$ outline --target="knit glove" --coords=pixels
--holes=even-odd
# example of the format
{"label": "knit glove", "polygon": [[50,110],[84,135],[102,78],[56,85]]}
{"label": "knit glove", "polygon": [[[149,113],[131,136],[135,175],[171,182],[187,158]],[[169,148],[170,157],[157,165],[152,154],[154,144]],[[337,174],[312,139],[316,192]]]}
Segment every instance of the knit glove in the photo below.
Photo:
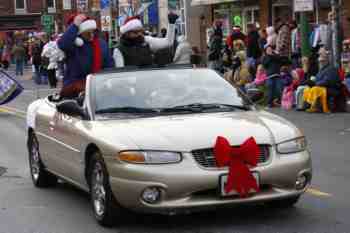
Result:
{"label": "knit glove", "polygon": [[172,13],[168,14],[169,25],[170,24],[175,24],[177,19],[179,18],[179,16],[173,13]]}

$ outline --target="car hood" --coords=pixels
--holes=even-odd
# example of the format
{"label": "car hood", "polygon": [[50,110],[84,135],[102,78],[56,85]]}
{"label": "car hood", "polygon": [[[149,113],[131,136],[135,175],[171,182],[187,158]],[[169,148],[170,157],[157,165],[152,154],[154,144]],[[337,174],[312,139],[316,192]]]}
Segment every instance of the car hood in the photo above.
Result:
{"label": "car hood", "polygon": [[136,149],[151,150],[188,151],[196,149],[209,148],[213,147],[218,136],[226,137],[230,141],[231,145],[240,145],[250,137],[254,137],[258,144],[268,144],[272,145],[276,143],[300,136],[300,132],[297,128],[287,121],[281,118],[263,111],[250,111],[248,112],[216,113],[165,116],[127,120],[107,120],[97,122],[98,126],[98,134],[103,137],[104,143],[119,145],[121,144],[121,140],[129,145],[123,145],[122,149],[126,148],[130,150]]}

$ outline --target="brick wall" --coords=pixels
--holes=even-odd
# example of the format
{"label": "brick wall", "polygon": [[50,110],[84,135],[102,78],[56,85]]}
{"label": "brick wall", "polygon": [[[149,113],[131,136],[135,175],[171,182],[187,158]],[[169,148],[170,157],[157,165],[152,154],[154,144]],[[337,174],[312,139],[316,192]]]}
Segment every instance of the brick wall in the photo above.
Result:
{"label": "brick wall", "polygon": [[268,26],[269,16],[269,0],[260,0],[259,4],[260,10],[260,19],[259,19],[261,27],[266,28]]}
{"label": "brick wall", "polygon": [[343,18],[342,16],[344,32],[345,37],[350,37],[350,24],[349,20],[350,14],[350,1],[348,0],[344,1],[343,2],[343,7],[342,5],[343,13]]}
{"label": "brick wall", "polygon": [[1,0],[0,9],[0,15],[9,15],[14,13],[14,1],[12,0]]}
{"label": "brick wall", "polygon": [[27,0],[27,12],[30,13],[41,13],[42,9],[42,1],[40,0]]}

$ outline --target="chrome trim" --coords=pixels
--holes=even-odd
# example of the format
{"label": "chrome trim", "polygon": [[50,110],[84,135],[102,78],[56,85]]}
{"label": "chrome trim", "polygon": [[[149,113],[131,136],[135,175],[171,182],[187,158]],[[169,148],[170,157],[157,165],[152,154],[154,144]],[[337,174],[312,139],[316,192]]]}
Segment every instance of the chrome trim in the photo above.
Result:
{"label": "chrome trim", "polygon": [[71,146],[64,143],[52,137],[42,133],[38,132],[36,132],[36,134],[44,137],[57,143],[77,153],[80,153],[81,151],[72,147]]}
{"label": "chrome trim", "polygon": [[61,175],[61,174],[47,168],[44,169],[58,177],[60,179],[78,188],[87,193],[91,192],[90,191],[88,186],[86,185],[84,185],[72,180],[73,179],[68,178],[65,176]]}
{"label": "chrome trim", "polygon": [[93,121],[94,119],[94,115],[92,113],[91,101],[90,97],[91,98],[90,94],[91,90],[91,86],[92,80],[94,77],[95,76],[91,75],[92,74],[88,75],[86,80],[86,84],[85,99],[84,108],[86,107],[89,115],[90,116],[90,120]]}

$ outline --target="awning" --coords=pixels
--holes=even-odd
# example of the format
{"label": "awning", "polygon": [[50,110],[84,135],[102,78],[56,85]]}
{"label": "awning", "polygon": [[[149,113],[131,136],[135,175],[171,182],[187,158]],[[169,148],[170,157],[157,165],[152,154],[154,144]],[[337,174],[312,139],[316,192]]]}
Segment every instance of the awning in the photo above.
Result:
{"label": "awning", "polygon": [[217,4],[221,3],[236,2],[241,0],[192,0],[191,5],[193,6],[206,5]]}
{"label": "awning", "polygon": [[0,15],[0,31],[4,31],[23,30],[34,30],[39,28],[41,23],[41,15],[39,14],[30,14],[26,15]]}

